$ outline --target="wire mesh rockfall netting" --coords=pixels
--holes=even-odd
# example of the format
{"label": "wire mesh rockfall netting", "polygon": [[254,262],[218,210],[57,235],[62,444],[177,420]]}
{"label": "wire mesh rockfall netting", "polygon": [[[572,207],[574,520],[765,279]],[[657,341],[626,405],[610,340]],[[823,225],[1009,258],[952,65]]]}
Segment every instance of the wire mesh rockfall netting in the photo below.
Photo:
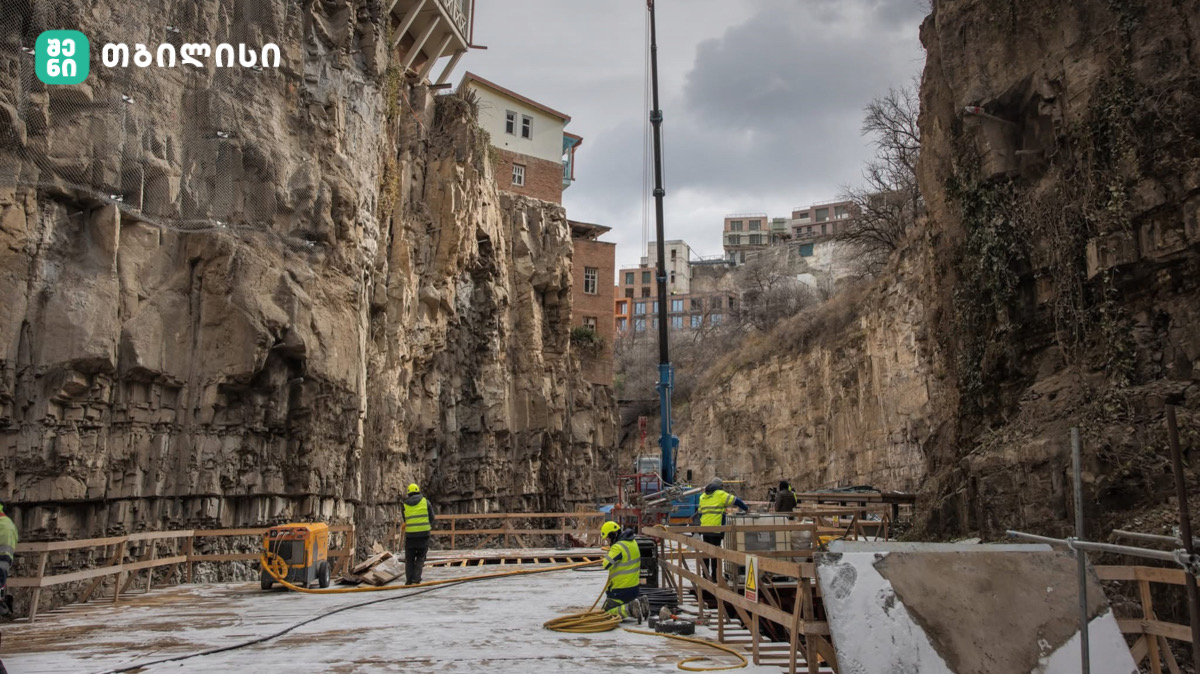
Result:
{"label": "wire mesh rockfall netting", "polygon": [[[308,3],[298,1],[185,0],[126,3],[73,0],[0,0],[0,187],[22,187],[83,204],[115,204],[125,217],[181,232],[223,231],[240,236],[263,234],[296,248],[314,247],[335,239],[339,200],[322,178],[318,157],[329,139],[313,132],[314,118],[346,127],[346,111],[312,96],[331,68],[346,68],[346,52],[304,39]],[[90,47],[90,72],[82,84],[56,85],[42,83],[35,70],[37,39],[46,30],[78,30],[87,36]]]}

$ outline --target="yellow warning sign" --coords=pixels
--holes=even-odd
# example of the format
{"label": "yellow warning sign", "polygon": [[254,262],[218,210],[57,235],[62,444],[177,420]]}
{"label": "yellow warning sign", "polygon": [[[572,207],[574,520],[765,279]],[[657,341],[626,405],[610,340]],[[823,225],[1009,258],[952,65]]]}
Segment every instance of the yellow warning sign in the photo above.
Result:
{"label": "yellow warning sign", "polygon": [[748,555],[746,565],[745,586],[744,595],[746,599],[753,602],[757,602],[758,592],[757,593],[758,577],[756,558]]}

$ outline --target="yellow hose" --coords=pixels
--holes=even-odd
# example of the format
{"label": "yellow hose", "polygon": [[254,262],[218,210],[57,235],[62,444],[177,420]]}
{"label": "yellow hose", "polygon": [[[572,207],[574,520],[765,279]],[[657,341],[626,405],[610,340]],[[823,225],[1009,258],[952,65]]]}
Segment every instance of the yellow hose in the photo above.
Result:
{"label": "yellow hose", "polygon": [[[585,612],[561,616],[544,623],[543,628],[568,633],[599,633],[613,630],[623,621],[619,616],[602,611],[593,610],[607,588],[607,583],[589,610]],[[624,628],[625,632],[664,637],[707,646],[723,651],[740,659],[740,665],[722,665],[711,667],[698,667],[688,664],[708,659],[706,656],[697,656],[683,659],[677,662],[677,668],[686,671],[723,671],[744,668],[748,666],[748,661],[741,653],[724,645],[695,638],[628,628]]]}
{"label": "yellow hose", "polygon": [[281,578],[268,560],[268,555],[278,558],[274,553],[265,552],[260,557],[260,563],[262,567],[274,580],[290,590],[311,594],[338,594],[383,591],[428,587],[468,581],[509,576],[526,575],[570,569],[599,564],[601,560],[586,562],[580,562],[550,567],[523,569],[430,581],[409,585],[393,585],[345,588],[314,589],[295,585]]}
{"label": "yellow hose", "polygon": [[670,634],[653,632],[628,628],[623,629],[631,633],[663,637],[711,647],[725,652],[741,660],[740,664],[734,665],[726,665],[711,667],[703,667],[689,666],[689,663],[706,660],[708,656],[695,656],[678,661],[677,668],[686,671],[720,671],[744,668],[748,666],[748,661],[744,655],[725,645],[696,638]]}

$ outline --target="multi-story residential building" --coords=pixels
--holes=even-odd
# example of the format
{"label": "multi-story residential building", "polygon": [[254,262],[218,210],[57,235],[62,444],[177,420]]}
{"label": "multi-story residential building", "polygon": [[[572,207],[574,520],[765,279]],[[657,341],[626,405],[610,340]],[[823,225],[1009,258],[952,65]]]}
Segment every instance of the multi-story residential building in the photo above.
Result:
{"label": "multi-story residential building", "polygon": [[[728,291],[673,295],[668,298],[668,316],[670,330],[695,330],[717,326],[728,320],[731,313],[737,310],[737,294]],[[658,301],[654,298],[630,298],[618,297],[616,301],[619,307],[622,302],[629,302],[628,314],[618,316],[618,325],[625,325],[618,333],[637,338],[647,335],[654,336],[658,328]],[[620,318],[626,318],[626,323],[620,323]]]}
{"label": "multi-story residential building", "polygon": [[[658,242],[652,241],[647,244],[647,255],[641,258],[639,266],[620,269],[618,274],[619,294],[629,298],[646,298],[656,296],[657,292],[656,270],[657,266]],[[671,240],[664,243],[664,252],[667,274],[667,294],[685,294],[690,291],[691,269],[691,247],[683,240]]]}
{"label": "multi-story residential building", "polygon": [[614,287],[614,328],[615,334],[619,335],[627,330],[631,327],[632,311],[632,305],[634,300],[623,296],[621,287]]}
{"label": "multi-story residential building", "polygon": [[599,241],[599,237],[608,232],[611,228],[599,225],[569,220],[573,246],[572,269],[572,325],[589,327],[602,339],[601,347],[598,352],[586,354],[581,358],[584,378],[592,383],[604,385],[612,385],[612,347],[615,334],[613,321],[609,318],[613,309],[611,292],[614,287],[615,243]]}
{"label": "multi-story residential building", "polygon": [[747,252],[761,249],[771,244],[771,233],[767,215],[764,213],[731,214],[724,218],[723,239],[723,247],[726,257],[736,263],[744,263]]}
{"label": "multi-story residential building", "polygon": [[790,230],[793,241],[804,242],[816,242],[829,239],[849,224],[853,217],[854,207],[853,202],[843,201],[794,208],[791,219],[787,221],[787,226]]}
{"label": "multi-story residential building", "polygon": [[565,131],[569,116],[469,72],[459,85],[459,91],[472,90],[479,96],[479,125],[490,134],[491,144],[497,151],[495,169],[498,188],[509,192],[561,204],[563,191],[575,180],[574,156],[583,141],[582,137]]}
{"label": "multi-story residential building", "polygon": [[430,76],[438,60],[448,55],[451,59],[441,72],[436,84],[444,84],[449,78],[451,73],[470,46],[474,15],[474,0],[396,0],[388,3],[391,32],[391,49],[397,52],[401,71],[415,71],[422,82]]}

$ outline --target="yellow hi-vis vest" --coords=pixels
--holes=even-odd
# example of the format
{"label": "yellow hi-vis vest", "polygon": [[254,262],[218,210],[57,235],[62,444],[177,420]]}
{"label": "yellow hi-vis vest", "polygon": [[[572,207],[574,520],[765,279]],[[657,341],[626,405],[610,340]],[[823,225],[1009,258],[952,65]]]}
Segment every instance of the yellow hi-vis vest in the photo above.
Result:
{"label": "yellow hi-vis vest", "polygon": [[636,541],[629,540],[615,542],[610,548],[604,560],[604,566],[609,572],[609,582],[608,589],[620,589],[636,587],[640,585],[640,551]]}
{"label": "yellow hi-vis vest", "polygon": [[0,556],[7,556],[10,561],[15,553],[15,548],[18,543],[18,534],[15,525],[11,519],[5,515],[0,514]]}
{"label": "yellow hi-vis vest", "polygon": [[431,525],[429,517],[429,505],[427,499],[423,498],[414,506],[410,506],[406,503],[403,504],[403,514],[406,525],[406,533],[414,533],[427,532],[431,530]]}
{"label": "yellow hi-vis vest", "polygon": [[734,496],[722,490],[717,489],[711,493],[703,493],[699,500],[700,526],[722,526],[726,509],[734,504]]}

